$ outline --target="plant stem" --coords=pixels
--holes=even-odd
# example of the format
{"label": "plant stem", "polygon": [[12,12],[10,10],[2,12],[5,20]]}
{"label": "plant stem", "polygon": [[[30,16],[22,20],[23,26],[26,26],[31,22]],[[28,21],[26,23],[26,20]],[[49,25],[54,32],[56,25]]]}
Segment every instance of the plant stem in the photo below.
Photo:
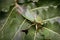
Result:
{"label": "plant stem", "polygon": [[0,30],[1,31],[2,31],[6,24],[9,18],[13,11],[16,7],[13,7],[13,8],[7,18],[4,24]]}
{"label": "plant stem", "polygon": [[34,40],[36,40],[36,38],[37,32],[35,30]]}
{"label": "plant stem", "polygon": [[34,40],[36,40],[37,30],[37,23],[36,25],[36,29],[34,37]]}
{"label": "plant stem", "polygon": [[23,25],[26,21],[26,18],[21,24],[19,28],[16,32],[11,40],[15,40],[14,39],[16,36],[18,32],[19,32]]}

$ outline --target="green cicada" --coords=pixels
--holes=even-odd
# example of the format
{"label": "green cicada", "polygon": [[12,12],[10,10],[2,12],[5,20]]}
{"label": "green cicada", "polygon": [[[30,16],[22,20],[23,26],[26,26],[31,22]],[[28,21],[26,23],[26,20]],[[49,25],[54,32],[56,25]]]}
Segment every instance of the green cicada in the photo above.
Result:
{"label": "green cicada", "polygon": [[[32,3],[33,5],[20,5],[16,3],[15,7],[16,6],[17,11],[25,18],[34,23],[36,31],[35,33],[37,33],[39,31],[39,29],[42,29],[45,23],[45,21],[43,21],[38,12],[38,10],[33,10],[32,7],[35,8],[35,6],[34,3]],[[31,28],[25,29],[25,30],[22,30],[22,32],[25,32],[27,34],[29,29]],[[32,6],[32,7],[31,6]],[[33,6],[34,6],[34,7]],[[35,39],[35,38],[34,39]]]}
{"label": "green cicada", "polygon": [[30,6],[23,6],[25,5],[21,6],[17,4],[16,3],[17,10],[21,15],[32,22],[39,23],[39,24],[43,24],[43,22],[42,18],[38,15],[37,11],[32,11]]}

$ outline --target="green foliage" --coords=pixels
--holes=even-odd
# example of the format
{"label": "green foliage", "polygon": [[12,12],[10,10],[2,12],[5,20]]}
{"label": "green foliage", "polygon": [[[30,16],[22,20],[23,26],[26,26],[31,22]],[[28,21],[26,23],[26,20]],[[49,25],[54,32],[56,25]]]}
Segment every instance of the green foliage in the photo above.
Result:
{"label": "green foliage", "polygon": [[[37,0],[39,1],[33,0],[29,0],[31,1],[27,0],[18,0],[16,3],[15,0],[0,0],[0,40],[60,40],[60,4],[59,0]],[[19,10],[21,9],[16,7],[20,7],[25,9]],[[17,2],[17,6],[16,4]],[[36,15],[36,19],[35,17]],[[23,33],[22,31],[23,29]],[[27,35],[26,33],[27,31]]]}

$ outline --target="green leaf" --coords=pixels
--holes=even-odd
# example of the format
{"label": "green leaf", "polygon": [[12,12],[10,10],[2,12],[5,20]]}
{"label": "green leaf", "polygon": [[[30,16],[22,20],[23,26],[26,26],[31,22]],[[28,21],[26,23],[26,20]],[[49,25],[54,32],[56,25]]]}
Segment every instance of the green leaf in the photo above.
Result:
{"label": "green leaf", "polygon": [[[7,9],[9,14],[6,20],[5,21],[4,25],[1,27],[0,28],[0,40],[60,40],[60,10],[59,12],[60,8],[59,1],[55,0],[56,1],[50,0],[39,0],[37,1],[39,2],[34,2],[35,0],[33,2],[33,3],[24,4],[22,5],[18,5],[20,7],[25,9],[21,10],[20,9],[16,7],[17,5],[15,5],[15,7],[10,8],[11,6],[9,5],[14,4],[14,3],[9,4],[11,3],[7,1],[10,1],[8,0],[7,0],[6,5],[5,7],[5,1],[4,4],[2,0],[0,9],[2,10],[3,9],[4,11],[6,7]],[[24,29],[28,29],[28,33],[26,34],[20,30],[26,30]],[[42,22],[43,20],[43,25],[40,24],[40,22]],[[18,11],[16,10],[19,9]],[[47,23],[46,25],[44,24]],[[42,26],[45,25],[44,27]],[[37,3],[37,5],[35,4]],[[35,18],[36,16],[36,20]]]}

